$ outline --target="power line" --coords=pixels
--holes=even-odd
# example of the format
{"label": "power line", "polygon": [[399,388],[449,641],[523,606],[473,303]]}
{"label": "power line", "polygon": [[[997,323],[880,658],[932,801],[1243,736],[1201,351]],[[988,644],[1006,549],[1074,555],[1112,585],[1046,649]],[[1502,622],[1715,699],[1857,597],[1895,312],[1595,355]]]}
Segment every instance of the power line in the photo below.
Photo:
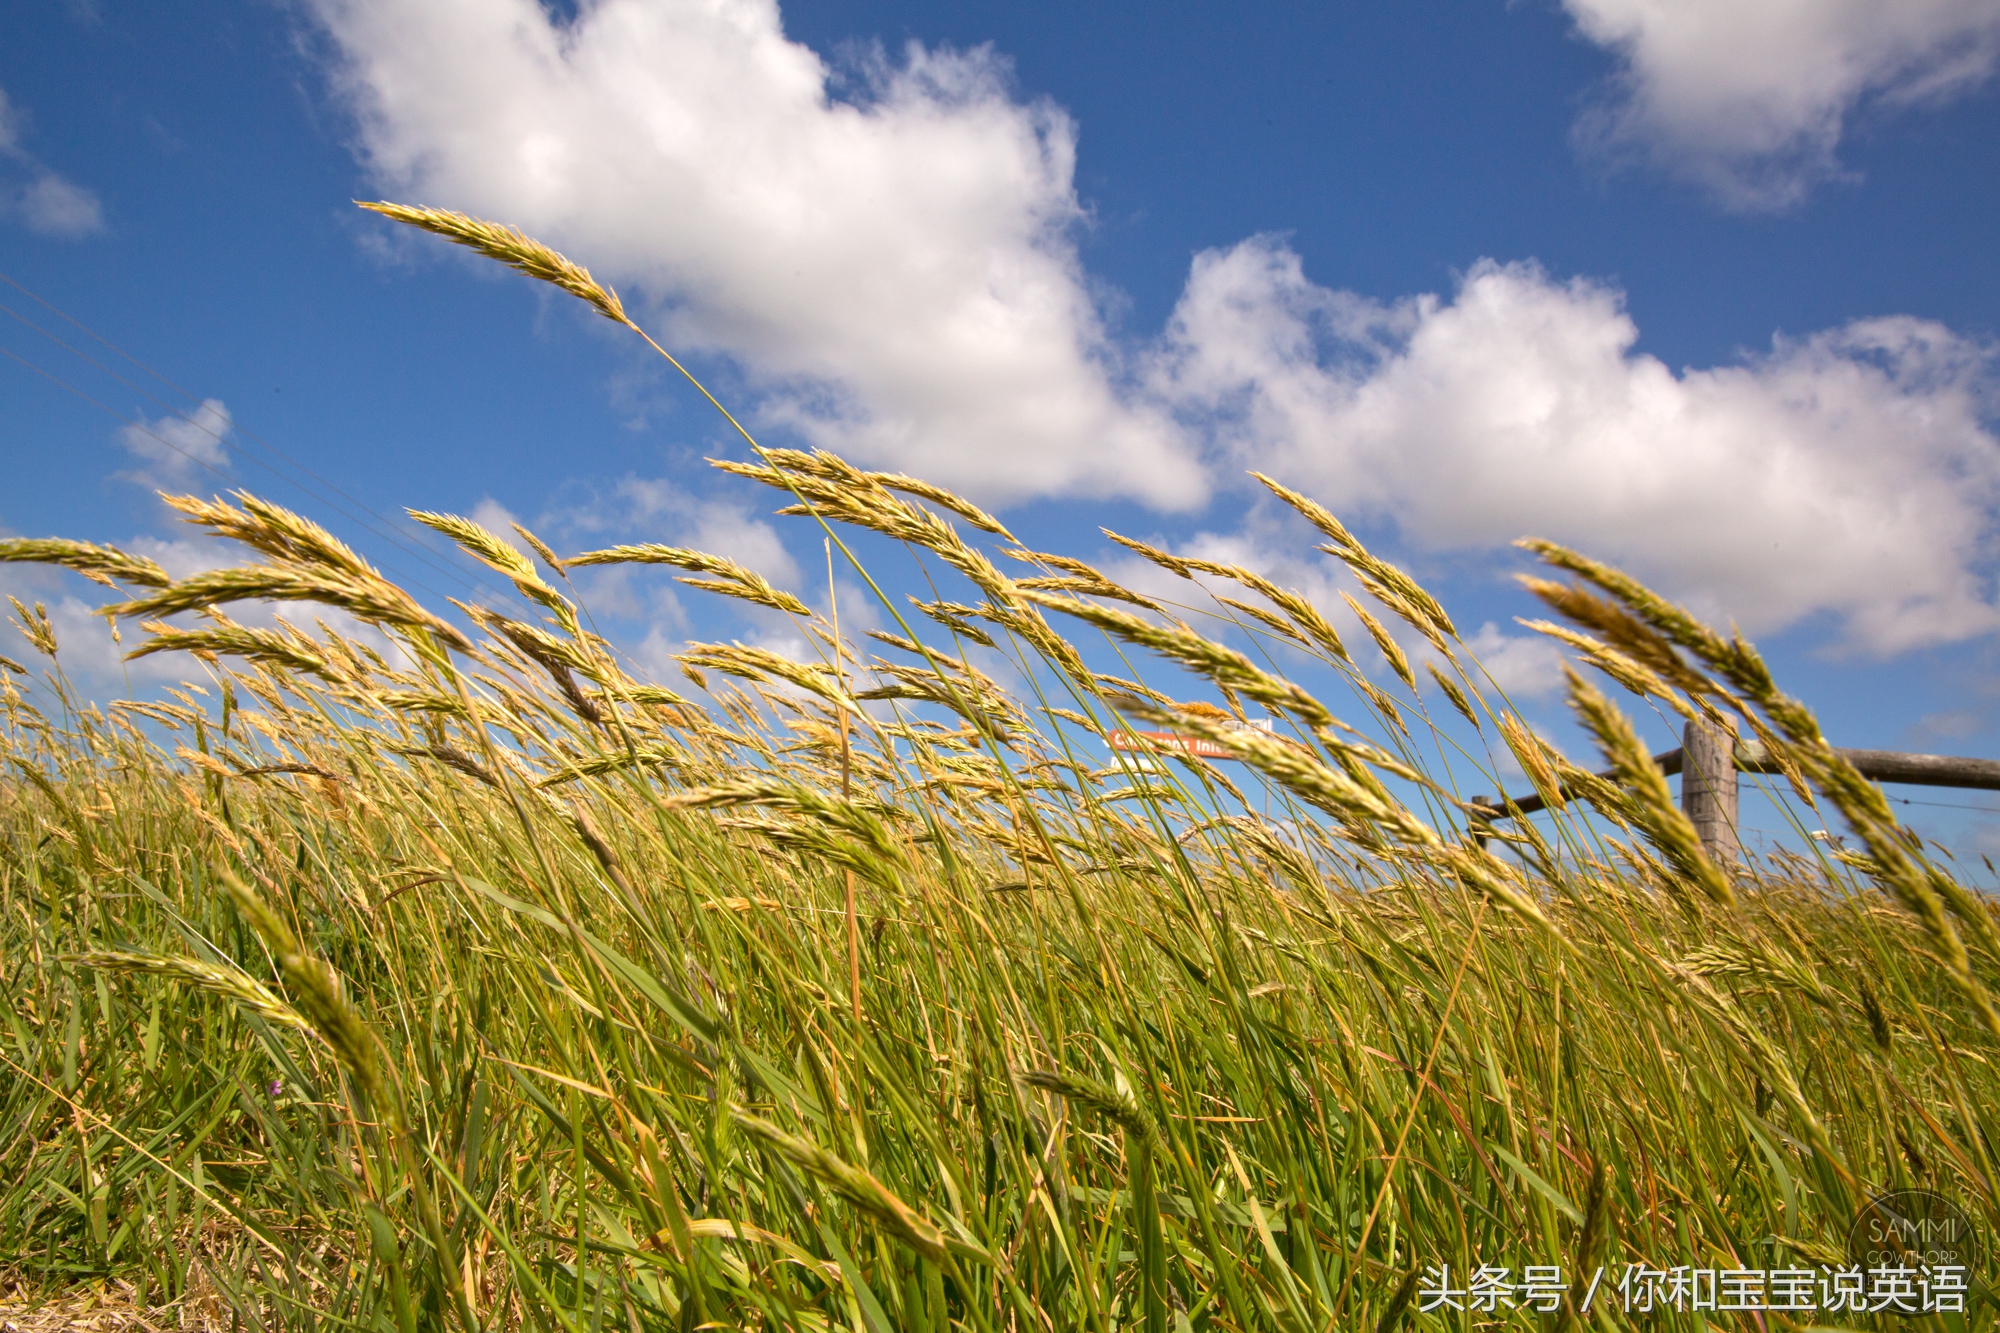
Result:
{"label": "power line", "polygon": [[[361,517],[252,454],[237,451],[279,480],[293,486],[449,578],[479,593],[508,597],[512,595],[437,559],[420,537],[415,545],[389,519],[232,419],[235,434],[250,441],[360,511]],[[0,308],[19,322],[158,405],[227,448],[227,443],[218,432],[128,379],[10,307],[0,303]],[[192,403],[196,396],[2,271],[0,279]],[[234,485],[236,480],[152,431],[18,356],[8,352],[8,356]],[[412,579],[413,585],[436,596],[447,596]]]}
{"label": "power line", "polygon": [[1909,798],[1885,797],[1888,801],[1902,804],[1967,810],[2000,815],[2000,808],[1973,805],[1917,800]]}
{"label": "power line", "polygon": [[[320,501],[444,574],[479,592],[493,593],[499,591],[475,577],[469,579],[462,570],[438,562],[423,545],[413,545],[393,527],[393,521],[373,510],[303,464],[232,420],[237,435],[246,438],[385,526],[380,527],[343,509],[340,505],[313,494],[312,488],[278,471],[253,455],[245,455],[272,475]],[[15,319],[164,408],[194,428],[210,436],[226,448],[227,444],[216,431],[102,364],[7,306],[0,307]],[[3,273],[1,279],[192,402],[194,395],[114,344],[71,315]]]}
{"label": "power line", "polygon": [[[0,354],[33,372],[131,428],[142,433],[228,484],[235,485],[238,480],[213,464],[161,436],[141,422],[128,417],[34,363],[5,348],[0,348]],[[415,579],[408,579],[411,585],[434,596],[449,599],[449,595]],[[486,586],[473,581],[470,586],[476,591]],[[446,574],[455,572],[446,568]]]}

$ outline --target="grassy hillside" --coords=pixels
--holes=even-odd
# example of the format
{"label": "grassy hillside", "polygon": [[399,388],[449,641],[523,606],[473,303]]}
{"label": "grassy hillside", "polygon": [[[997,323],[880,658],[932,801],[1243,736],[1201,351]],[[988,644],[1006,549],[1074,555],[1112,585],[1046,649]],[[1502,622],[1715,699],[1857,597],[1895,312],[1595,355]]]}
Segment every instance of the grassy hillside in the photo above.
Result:
{"label": "grassy hillside", "polygon": [[[632,546],[567,559],[447,516],[418,515],[511,581],[534,612],[446,620],[304,519],[253,499],[177,502],[192,522],[244,546],[244,565],[175,582],[140,558],[74,542],[0,542],[0,558],[58,563],[113,583],[137,650],[191,654],[176,701],[89,706],[66,695],[52,633],[20,609],[52,661],[38,678],[1,669],[0,914],[8,1030],[0,1036],[0,1265],[32,1296],[115,1275],[174,1318],[287,1328],[1218,1329],[1890,1325],[1885,1310],[1696,1311],[1632,1265],[1808,1274],[1835,1294],[1857,1211],[1882,1189],[1928,1187],[1993,1226],[1996,919],[1905,833],[1741,641],[1719,636],[1604,567],[1541,547],[1564,581],[1539,585],[1580,655],[1659,708],[1722,717],[1790,763],[1800,799],[1852,835],[1843,861],[1728,868],[1709,861],[1617,705],[1578,675],[1570,699],[1621,780],[1593,781],[1532,736],[1467,654],[1443,608],[1309,501],[1285,492],[1374,599],[1365,623],[1402,679],[1383,690],[1312,605],[1246,571],[1142,552],[1177,573],[1239,583],[1244,629],[1319,662],[1352,688],[1338,704],[1144,606],[1092,567],[1039,554],[1009,575],[960,531],[1006,532],[963,499],[823,456],[768,450],[742,472],[839,536],[861,528],[909,545],[946,591],[887,637],[852,644],[793,595],[716,556]],[[714,707],[633,679],[587,627],[564,570],[619,561],[656,562],[788,617],[822,654],[816,665],[734,645],[694,645],[682,659]],[[1483,845],[1469,830],[1462,789],[1499,789],[1424,716],[1450,705],[1545,788],[1581,791],[1552,821]],[[1119,715],[1209,738],[1238,764],[1107,759]],[[624,317],[615,298],[520,237],[459,235]],[[300,626],[332,607],[354,631],[246,628],[221,607],[276,598]],[[1992,1326],[1983,1266],[1943,1328]],[[1430,641],[1428,687],[1374,616]],[[1108,642],[1152,683],[1096,675]],[[1275,735],[1233,726],[1232,710],[1281,718]]]}

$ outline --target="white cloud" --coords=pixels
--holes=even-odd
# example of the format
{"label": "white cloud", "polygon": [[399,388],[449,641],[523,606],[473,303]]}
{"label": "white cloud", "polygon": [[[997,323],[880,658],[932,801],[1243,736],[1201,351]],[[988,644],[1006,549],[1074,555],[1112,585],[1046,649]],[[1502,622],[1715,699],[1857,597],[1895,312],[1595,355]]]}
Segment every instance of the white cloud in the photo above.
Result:
{"label": "white cloud", "polygon": [[381,186],[407,199],[467,210],[518,225],[662,303],[671,342],[733,356],[763,393],[763,416],[864,462],[914,470],[995,501],[1045,494],[1123,495],[1183,507],[1205,496],[1205,477],[1192,448],[1162,412],[1121,391],[1117,349],[1107,338],[1070,236],[1085,219],[1073,189],[1074,127],[1057,107],[1012,98],[1004,62],[985,49],[962,54],[910,46],[900,62],[878,55],[841,84],[817,54],[785,39],[774,0],[598,0],[560,24],[533,0],[312,0],[339,53],[335,79],[358,118],[364,155]]}
{"label": "white cloud", "polygon": [[16,195],[13,206],[25,226],[35,233],[63,239],[75,239],[101,232],[104,228],[101,203],[94,193],[50,171],[43,171]]}
{"label": "white cloud", "polygon": [[1992,719],[1989,709],[1968,708],[1942,711],[1925,714],[1906,731],[1922,743],[1934,743],[1939,740],[1961,741],[1989,729]]}
{"label": "white cloud", "polygon": [[474,507],[469,516],[473,522],[518,548],[521,544],[512,526],[518,520],[511,510],[489,495],[483,497]]}
{"label": "white cloud", "polygon": [[1984,573],[2000,486],[2000,444],[1986,428],[1993,353],[1930,323],[1904,317],[1859,321],[1723,367],[1678,372],[1633,349],[1639,332],[1614,289],[1584,280],[1557,282],[1533,265],[1476,264],[1450,303],[1428,295],[1383,307],[1311,284],[1291,251],[1267,239],[1200,256],[1154,373],[1160,393],[1211,417],[1222,449],[1247,465],[1274,471],[1337,508],[1393,516],[1406,539],[1431,550],[1485,550],[1524,534],[1546,536],[1629,566],[1712,615],[1732,616],[1753,632],[1775,630],[1818,612],[1840,618],[1850,643],[1881,653],[1969,637],[2000,627]]}
{"label": "white cloud", "polygon": [[630,650],[630,658],[639,679],[673,689],[684,689],[682,668],[675,655],[685,650],[687,641],[684,635],[664,625],[654,624],[640,643]]}
{"label": "white cloud", "polygon": [[255,554],[246,548],[197,531],[195,535],[185,538],[164,538],[142,535],[120,544],[121,550],[152,560],[175,579],[185,579],[195,574],[255,560]]}
{"label": "white cloud", "polygon": [[209,398],[190,414],[170,414],[151,421],[143,420],[120,429],[119,438],[124,447],[142,462],[141,468],[120,474],[121,478],[158,489],[171,489],[203,484],[209,469],[226,470],[229,461],[225,441],[233,423],[228,409],[221,400]]}
{"label": "white cloud", "polygon": [[0,87],[0,155],[17,156],[20,152],[20,139],[22,127],[22,115],[13,106],[4,89]]}
{"label": "white cloud", "polygon": [[1585,38],[1617,52],[1622,61],[1612,100],[1579,124],[1580,138],[1598,148],[1638,151],[1705,188],[1727,206],[1750,209],[1785,207],[1803,198],[1815,184],[1842,174],[1836,151],[1848,116],[1861,104],[1893,106],[1942,100],[1986,79],[2000,50],[2000,0],[1564,0],[1564,6]]}
{"label": "white cloud", "polygon": [[1564,683],[1562,671],[1565,656],[1552,640],[1539,634],[1511,635],[1505,633],[1493,622],[1486,622],[1466,643],[1470,656],[1495,687],[1511,700],[1540,697],[1555,693]]}
{"label": "white cloud", "polygon": [[25,187],[0,183],[0,217],[13,216],[34,233],[65,239],[75,239],[104,231],[102,206],[96,195],[46,167],[24,148],[22,141],[26,130],[27,115],[12,104],[4,90],[0,88],[0,157],[19,163],[33,175]]}
{"label": "white cloud", "polygon": [[[725,355],[750,376],[765,421],[790,422],[814,442],[1002,502],[1037,496],[1122,495],[1165,509],[1200,504],[1224,465],[1276,469],[1335,503],[1392,517],[1417,548],[1476,551],[1534,532],[1625,563],[1710,612],[1767,631],[1823,614],[1855,645],[1887,653],[2000,629],[1986,580],[2000,480],[1989,417],[1992,355],[1935,324],[1902,317],[1860,321],[1721,366],[1677,372],[1636,350],[1637,329],[1610,286],[1552,279],[1532,265],[1476,265],[1455,297],[1377,303],[1310,284],[1290,251],[1266,239],[1198,257],[1174,320],[1157,345],[1136,354],[1107,335],[1071,238],[1088,221],[1073,189],[1074,129],[1058,108],[1015,98],[998,56],[911,49],[843,76],[783,35],[775,0],[591,0],[566,24],[530,0],[310,0],[337,53],[334,79],[359,122],[360,151],[387,192],[516,222],[660,304],[670,344]],[[1630,56],[1622,135],[1666,124],[1745,190],[1753,172],[1821,170],[1853,99],[1940,96],[1977,77],[1997,0],[1643,5],[1637,0],[1567,0],[1586,32]],[[719,550],[797,588],[799,570],[768,523],[664,483],[633,478],[536,521],[597,543],[649,536]],[[1834,126],[1821,158],[1809,158],[1791,125]],[[1777,127],[1742,140],[1702,137],[1737,122]]]}

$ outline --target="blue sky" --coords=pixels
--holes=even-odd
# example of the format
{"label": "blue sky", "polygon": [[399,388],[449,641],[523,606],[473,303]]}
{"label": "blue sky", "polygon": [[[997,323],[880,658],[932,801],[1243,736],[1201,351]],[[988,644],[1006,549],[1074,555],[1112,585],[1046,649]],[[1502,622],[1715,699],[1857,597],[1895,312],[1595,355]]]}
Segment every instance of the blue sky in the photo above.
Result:
{"label": "blue sky", "polygon": [[[1910,0],[1898,5],[1605,0],[1259,6],[827,3],[805,6],[612,0],[549,11],[528,0],[312,0],[267,4],[22,0],[0,56],[0,303],[77,349],[6,319],[0,530],[138,545],[186,568],[214,559],[168,520],[152,491],[243,485],[323,519],[432,600],[471,593],[468,568],[371,533],[404,506],[521,518],[566,551],[631,539],[714,545],[810,592],[825,583],[817,540],[700,459],[741,450],[665,366],[582,308],[356,212],[353,197],[439,204],[518,224],[593,267],[771,443],[812,443],[957,487],[996,507],[1029,545],[1119,565],[1097,526],[1248,563],[1338,609],[1336,572],[1241,477],[1256,466],[1321,499],[1436,590],[1548,735],[1584,757],[1554,692],[1555,659],[1517,627],[1515,535],[1567,540],[1752,633],[1840,744],[1995,754],[1996,371],[2000,1]],[[686,638],[768,638],[779,631],[642,579],[595,590],[621,644],[660,671]],[[66,613],[77,671],[116,684],[108,646],[88,646],[90,589],[13,569],[5,586]],[[1914,822],[1958,848],[2000,846],[2000,822],[1945,807],[1909,807]],[[314,474],[303,489],[259,466],[267,444]],[[1981,805],[1981,796],[1909,790],[1911,798]],[[141,420],[209,467],[126,427]]]}

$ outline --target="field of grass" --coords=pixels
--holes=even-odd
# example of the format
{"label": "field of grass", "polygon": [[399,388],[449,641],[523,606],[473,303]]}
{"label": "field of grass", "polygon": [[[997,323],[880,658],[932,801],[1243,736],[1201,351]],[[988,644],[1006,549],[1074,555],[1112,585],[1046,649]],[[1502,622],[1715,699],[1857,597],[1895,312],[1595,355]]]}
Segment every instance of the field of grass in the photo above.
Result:
{"label": "field of grass", "polygon": [[[531,536],[418,514],[514,585],[533,613],[426,608],[306,519],[253,499],[176,502],[192,522],[245,548],[242,566],[175,581],[139,557],[70,541],[0,542],[0,558],[57,563],[111,584],[133,648],[189,654],[190,684],[160,701],[93,706],[67,693],[52,631],[17,608],[48,664],[0,667],[0,958],[0,1269],[24,1303],[116,1278],[153,1319],[256,1328],[1086,1330],[1891,1326],[1897,1311],[1626,1309],[1633,1265],[1834,1274],[1864,1201],[1886,1188],[1931,1188],[1992,1234],[2000,939],[1992,910],[1910,837],[1740,640],[1716,634],[1612,571],[1551,546],[1542,594],[1581,661],[1569,698],[1619,780],[1594,780],[1535,738],[1470,658],[1442,607],[1308,500],[1281,490],[1359,580],[1371,645],[1347,645],[1312,604],[1245,571],[1140,551],[1176,573],[1238,584],[1242,630],[1346,685],[1334,701],[1142,604],[1091,566],[1026,550],[957,496],[822,455],[766,450],[738,471],[840,543],[859,530],[906,545],[936,579],[921,607],[880,589],[895,632],[853,643],[796,596],[715,555],[647,545],[559,559]],[[1710,862],[1604,682],[1637,706],[1722,718],[1787,762],[1803,817],[1846,830],[1852,852],[1731,869]],[[729,644],[688,649],[689,697],[632,678],[589,626],[565,571],[621,561],[673,565],[697,586],[790,616],[818,663]],[[1567,809],[1482,843],[1461,804],[1506,753]],[[622,306],[578,268],[512,234],[414,213],[412,219],[567,288],[623,323]],[[1119,761],[1103,739],[1127,720],[1206,736],[1241,762]],[[300,627],[331,608],[367,630],[248,628],[220,608],[277,599]],[[1993,1327],[1988,1267],[1939,1328]],[[1484,1265],[1510,1271],[1504,1299],[1438,1298]],[[1427,715],[1449,706],[1493,749],[1468,756]],[[1430,641],[1425,689],[1382,620]],[[1380,649],[1396,679],[1371,680],[1349,656]],[[1275,735],[1233,726],[1234,716],[1280,718]]]}

